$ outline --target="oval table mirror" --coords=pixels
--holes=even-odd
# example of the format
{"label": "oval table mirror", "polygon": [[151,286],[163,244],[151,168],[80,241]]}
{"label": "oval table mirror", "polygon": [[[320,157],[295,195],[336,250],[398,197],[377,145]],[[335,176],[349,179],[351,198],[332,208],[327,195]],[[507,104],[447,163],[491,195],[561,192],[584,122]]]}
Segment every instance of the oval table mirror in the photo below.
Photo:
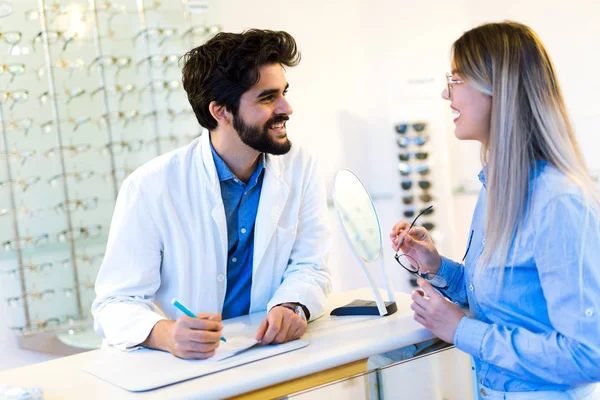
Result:
{"label": "oval table mirror", "polygon": [[[394,295],[382,255],[382,239],[379,220],[372,200],[366,188],[355,174],[348,170],[340,170],[336,175],[334,181],[333,197],[336,210],[345,235],[353,252],[357,257],[374,295],[375,300],[354,300],[350,304],[334,309],[330,315],[390,315],[397,311]],[[375,283],[367,265],[377,261],[380,260],[381,269],[385,282],[389,301],[385,303]]]}

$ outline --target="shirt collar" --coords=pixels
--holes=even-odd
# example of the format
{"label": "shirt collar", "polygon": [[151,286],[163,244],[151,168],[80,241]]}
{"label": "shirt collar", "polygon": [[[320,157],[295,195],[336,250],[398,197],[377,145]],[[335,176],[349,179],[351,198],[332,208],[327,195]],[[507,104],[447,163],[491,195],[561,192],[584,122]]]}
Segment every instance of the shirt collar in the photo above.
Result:
{"label": "shirt collar", "polygon": [[[538,176],[543,170],[548,163],[548,161],[544,160],[536,160],[534,166],[530,175],[530,182]],[[478,178],[486,190],[486,177],[488,168],[487,163],[479,173]]]}
{"label": "shirt collar", "polygon": [[[209,140],[210,146],[218,176],[220,182],[226,181],[231,179],[235,179],[237,178],[230,169],[224,161],[218,154],[215,150],[212,144],[212,141]],[[260,173],[265,166],[265,154],[262,152],[259,158],[259,163],[256,169],[251,178],[257,180]]]}

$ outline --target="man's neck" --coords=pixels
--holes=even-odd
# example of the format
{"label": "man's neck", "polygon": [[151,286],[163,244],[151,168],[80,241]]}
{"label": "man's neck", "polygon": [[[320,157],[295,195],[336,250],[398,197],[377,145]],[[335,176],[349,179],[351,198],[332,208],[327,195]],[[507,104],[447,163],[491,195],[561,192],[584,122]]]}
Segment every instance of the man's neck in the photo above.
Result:
{"label": "man's neck", "polygon": [[228,137],[223,133],[218,133],[214,131],[210,133],[210,139],[213,147],[216,152],[222,159],[236,177],[245,183],[247,183],[257,167],[261,153],[244,144],[236,133],[234,137]]}

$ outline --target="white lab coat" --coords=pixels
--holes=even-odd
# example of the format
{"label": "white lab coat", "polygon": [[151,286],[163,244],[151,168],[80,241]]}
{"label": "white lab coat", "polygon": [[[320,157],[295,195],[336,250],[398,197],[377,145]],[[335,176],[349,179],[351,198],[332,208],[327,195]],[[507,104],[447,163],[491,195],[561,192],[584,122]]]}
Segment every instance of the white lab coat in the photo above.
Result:
{"label": "white lab coat", "polygon": [[[167,318],[176,319],[183,314],[169,303],[175,297],[195,313],[206,312],[221,313],[226,292],[227,278],[227,228],[219,181],[209,142],[209,135],[205,134],[185,147],[163,155],[139,168],[123,182],[116,204],[104,259],[95,286],[97,296],[92,306],[95,330],[105,339],[105,343],[124,349],[138,345],[146,339],[154,325],[163,318],[153,306],[157,305]],[[330,291],[330,274],[326,264],[330,241],[325,185],[314,158],[295,145],[287,155],[266,157],[265,172],[255,225],[254,250],[250,312],[266,311],[278,303],[299,302],[308,307],[312,319],[322,315],[327,295]]]}

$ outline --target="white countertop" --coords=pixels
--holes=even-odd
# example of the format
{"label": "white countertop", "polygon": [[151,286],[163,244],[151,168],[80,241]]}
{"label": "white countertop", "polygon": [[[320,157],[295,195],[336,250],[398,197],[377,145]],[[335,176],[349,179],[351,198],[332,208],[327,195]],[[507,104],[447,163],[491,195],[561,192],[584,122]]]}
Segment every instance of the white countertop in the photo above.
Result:
{"label": "white countertop", "polygon": [[[133,393],[107,383],[81,370],[80,366],[93,358],[95,353],[103,350],[96,350],[21,368],[0,372],[0,384],[5,384],[24,387],[39,387],[43,390],[45,399],[132,399],[136,398],[153,399],[190,399],[194,398],[209,399],[234,396],[342,365],[433,338],[431,334],[413,319],[410,296],[403,293],[396,293],[398,312],[388,317],[371,316],[349,317],[344,316],[334,317],[328,316],[330,310],[358,298],[373,299],[369,288],[330,295],[326,315],[309,324],[308,333],[302,338],[311,341],[307,347],[219,372],[143,393]],[[264,317],[264,312],[225,321],[225,332],[249,324],[256,329]]]}

